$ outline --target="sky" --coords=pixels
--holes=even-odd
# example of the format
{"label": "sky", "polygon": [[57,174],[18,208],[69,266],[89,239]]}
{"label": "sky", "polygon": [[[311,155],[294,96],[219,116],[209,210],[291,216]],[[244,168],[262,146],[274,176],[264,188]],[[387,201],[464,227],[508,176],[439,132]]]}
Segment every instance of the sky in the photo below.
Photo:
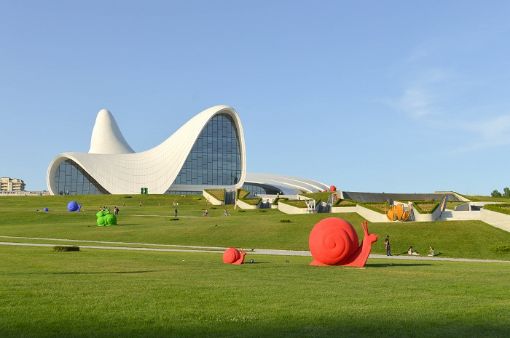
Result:
{"label": "sky", "polygon": [[510,185],[510,5],[509,1],[263,1],[35,1],[1,0],[0,8],[0,176],[23,178],[29,191],[46,189],[46,171],[51,160],[59,153],[68,151],[87,152],[96,115],[101,108],[110,109],[129,144],[136,151],[146,150],[161,143],[190,118],[204,109],[219,104],[231,105],[239,114],[245,131],[248,171],[289,175],[315,179],[348,191],[395,192],[426,192],[452,190],[467,194],[486,194]]}

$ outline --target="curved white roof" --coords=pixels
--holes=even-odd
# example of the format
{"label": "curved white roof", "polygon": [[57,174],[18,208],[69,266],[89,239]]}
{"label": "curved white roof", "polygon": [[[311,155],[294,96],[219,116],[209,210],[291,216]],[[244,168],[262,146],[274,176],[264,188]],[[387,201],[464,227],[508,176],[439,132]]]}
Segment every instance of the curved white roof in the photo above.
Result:
{"label": "curved white roof", "polygon": [[112,114],[106,109],[102,109],[98,112],[92,133],[89,153],[104,154],[113,154],[134,153],[133,149],[128,144],[122,134]]}
{"label": "curved white roof", "polygon": [[246,176],[245,183],[255,183],[273,186],[281,190],[284,194],[288,194],[292,195],[301,192],[299,191],[310,192],[318,192],[326,190],[329,190],[330,186],[318,181],[296,177],[262,173],[248,173]]}
{"label": "curved white roof", "polygon": [[[233,188],[240,188],[244,182],[246,174],[246,154],[243,128],[239,117],[233,108],[223,105],[219,105],[206,109],[192,118],[166,140],[154,148],[135,154],[123,137],[111,113],[106,110],[102,110],[98,113],[91,140],[90,153],[67,152],[59,154],[50,164],[47,173],[47,183],[49,192],[53,194],[57,193],[53,179],[59,164],[67,159],[74,161],[99,183],[104,189],[113,194],[124,194],[139,193],[141,187],[147,187],[150,193],[161,194],[166,192],[174,181],[181,169],[196,140],[209,120],[216,115],[221,114],[229,115],[235,123],[239,139],[241,155],[241,176],[238,182]],[[200,189],[201,185],[193,187]]]}

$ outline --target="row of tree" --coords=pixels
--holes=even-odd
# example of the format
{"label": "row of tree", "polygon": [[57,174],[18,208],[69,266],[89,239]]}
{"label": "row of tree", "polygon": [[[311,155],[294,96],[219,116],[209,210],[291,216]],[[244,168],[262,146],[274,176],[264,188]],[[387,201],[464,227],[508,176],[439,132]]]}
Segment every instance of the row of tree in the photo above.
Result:
{"label": "row of tree", "polygon": [[503,190],[503,193],[499,192],[498,190],[494,190],[491,194],[492,197],[503,197],[510,198],[510,189],[509,187],[505,187]]}

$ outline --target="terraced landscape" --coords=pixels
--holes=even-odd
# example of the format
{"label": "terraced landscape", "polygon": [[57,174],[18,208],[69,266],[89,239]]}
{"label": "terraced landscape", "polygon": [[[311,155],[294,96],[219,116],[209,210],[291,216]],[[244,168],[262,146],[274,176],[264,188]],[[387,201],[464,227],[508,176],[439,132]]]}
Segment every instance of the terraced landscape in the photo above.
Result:
{"label": "terraced landscape", "polygon": [[[335,214],[286,215],[271,209],[237,210],[228,205],[229,216],[224,216],[224,206],[213,207],[200,196],[139,195],[127,196],[73,196],[82,206],[82,212],[72,213],[65,211],[69,196],[34,197],[1,197],[0,202],[0,243],[73,244],[83,247],[79,252],[54,252],[51,247],[17,247],[0,245],[0,331],[1,337],[36,336],[230,336],[235,337],[284,336],[383,336],[443,337],[450,336],[506,337],[510,326],[508,286],[510,275],[510,233],[477,221],[370,223],[370,231],[380,235],[373,252],[384,254],[382,238],[390,234],[394,254],[404,255],[409,244],[423,254],[431,244],[442,258],[458,257],[509,261],[498,263],[451,262],[426,260],[369,259],[366,269],[334,267],[309,267],[310,257],[250,254],[251,249],[308,250],[308,235],[315,222]],[[119,226],[96,227],[94,214],[101,206],[120,207]],[[247,263],[241,266],[224,265],[221,261],[222,247],[235,246],[248,250]],[[168,244],[183,249],[187,246],[208,246],[210,252],[182,252],[128,251],[134,248],[169,249]],[[358,214],[337,214],[352,223],[359,232],[362,219]],[[127,248],[120,250],[100,249],[106,245]],[[173,202],[178,202],[178,217],[174,218]],[[204,208],[209,210],[208,216],[202,216]]]}

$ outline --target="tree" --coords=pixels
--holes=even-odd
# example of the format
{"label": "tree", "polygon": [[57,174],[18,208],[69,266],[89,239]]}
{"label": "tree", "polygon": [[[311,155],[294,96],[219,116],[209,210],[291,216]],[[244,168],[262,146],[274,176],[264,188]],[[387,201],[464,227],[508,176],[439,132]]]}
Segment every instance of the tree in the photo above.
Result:
{"label": "tree", "polygon": [[510,189],[509,187],[505,187],[504,190],[503,196],[509,198],[510,198]]}
{"label": "tree", "polygon": [[502,194],[497,190],[493,190],[491,194],[492,197],[502,197]]}

